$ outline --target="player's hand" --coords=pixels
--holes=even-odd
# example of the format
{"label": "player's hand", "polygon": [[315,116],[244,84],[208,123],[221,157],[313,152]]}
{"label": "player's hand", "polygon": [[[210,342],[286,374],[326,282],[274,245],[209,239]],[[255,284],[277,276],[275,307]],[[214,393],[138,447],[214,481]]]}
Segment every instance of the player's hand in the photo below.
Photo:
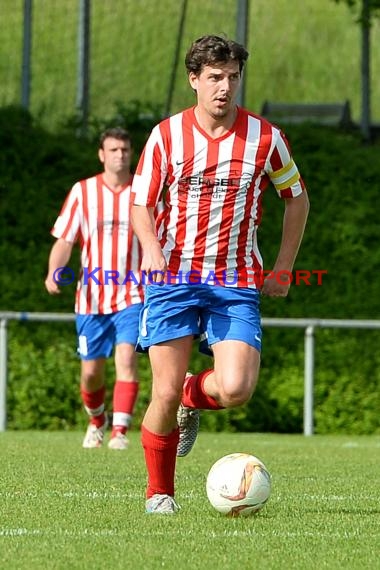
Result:
{"label": "player's hand", "polygon": [[261,294],[266,296],[275,297],[287,297],[290,287],[290,281],[289,276],[279,274],[274,271],[270,273],[265,279],[261,290]]}
{"label": "player's hand", "polygon": [[46,279],[45,280],[45,286],[49,294],[53,295],[60,294],[61,292],[57,283],[52,276],[48,275]]}
{"label": "player's hand", "polygon": [[167,265],[160,246],[158,242],[151,244],[143,250],[143,253],[141,267],[141,271],[145,273],[148,277],[148,283],[164,283],[165,274],[167,269]]}

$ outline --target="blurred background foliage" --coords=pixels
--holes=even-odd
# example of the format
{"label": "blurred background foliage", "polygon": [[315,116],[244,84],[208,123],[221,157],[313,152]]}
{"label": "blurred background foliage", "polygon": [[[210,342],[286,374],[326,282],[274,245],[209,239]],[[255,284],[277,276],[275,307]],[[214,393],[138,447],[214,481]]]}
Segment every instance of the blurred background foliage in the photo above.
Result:
{"label": "blurred background foliage", "polygon": [[[131,131],[135,145],[134,165],[152,126],[168,111],[174,112],[193,103],[194,97],[185,77],[183,62],[185,51],[196,37],[208,33],[235,35],[237,0],[150,1],[122,0],[91,2],[89,120],[86,138],[78,136],[82,127],[77,113],[78,0],[33,0],[30,112],[20,107],[24,0],[2,0],[0,75],[0,223],[0,311],[73,312],[74,285],[64,288],[59,298],[49,296],[43,287],[52,240],[49,233],[66,194],[74,182],[99,171],[96,139],[105,126],[123,125]],[[379,223],[378,219],[379,141],[364,145],[357,128],[350,131],[307,124],[283,126],[310,194],[311,208],[308,225],[295,269],[328,271],[321,284],[293,286],[287,299],[262,299],[263,317],[379,318],[378,277],[380,273]],[[359,19],[361,0],[303,0],[290,10],[288,0],[257,0],[250,2],[248,48],[250,55],[245,72],[247,108],[259,113],[265,101],[307,103],[350,102],[354,121],[360,121],[361,41]],[[78,392],[79,372],[74,324],[9,322],[8,428],[17,429],[73,429],[86,423]],[[379,331],[316,330],[315,415],[316,433],[380,433]],[[302,329],[265,329],[259,387],[249,405],[232,410],[202,414],[202,430],[302,432],[304,339]],[[264,219],[258,236],[267,269],[273,264],[280,239],[283,207],[272,188],[264,198]],[[380,21],[374,17],[371,23],[371,90],[373,122],[380,124]],[[150,370],[147,356],[139,356],[141,390],[134,426],[138,427],[150,396]],[[199,354],[195,345],[190,368],[195,372],[211,365],[211,360]],[[114,373],[111,359],[108,363],[108,406],[110,410]],[[70,263],[74,270],[79,266],[77,250]],[[187,7],[181,35],[181,10]],[[371,7],[379,6],[379,0],[371,0]]]}
{"label": "blurred background foliage", "polygon": [[[295,269],[327,271],[321,286],[313,279],[310,285],[293,286],[287,299],[262,298],[262,316],[269,317],[340,318],[344,319],[379,318],[378,277],[380,273],[380,260],[377,200],[379,144],[363,145],[358,132],[305,124],[285,127],[297,163],[308,187],[311,204],[310,218]],[[158,119],[153,108],[135,103],[120,108],[112,119],[96,121],[88,139],[76,138],[72,120],[54,133],[47,130],[25,110],[15,106],[0,108],[0,257],[2,261],[0,276],[0,310],[56,312],[73,312],[74,285],[62,288],[60,297],[50,297],[43,288],[48,256],[53,240],[49,233],[67,192],[75,181],[100,170],[96,148],[99,128],[118,123],[132,130],[135,140],[135,161],[150,129]],[[76,355],[76,337],[73,323],[49,323],[9,322],[8,428],[72,429],[85,424],[86,419],[79,398],[79,362]],[[315,420],[317,433],[379,433],[379,331],[316,330]],[[301,432],[303,413],[303,369],[304,347],[302,329],[265,328],[260,383],[250,404],[236,409],[202,414],[202,430]],[[274,190],[269,187],[264,198],[264,215],[259,238],[266,268],[270,268],[275,258],[280,239],[283,207]],[[150,368],[147,356],[141,355],[139,359],[141,390],[134,426],[138,428],[150,395]],[[211,359],[199,354],[195,344],[190,368],[195,372],[212,365]],[[109,360],[107,378],[109,410],[114,377],[113,365]],[[70,266],[77,268],[78,256],[74,256]]]}

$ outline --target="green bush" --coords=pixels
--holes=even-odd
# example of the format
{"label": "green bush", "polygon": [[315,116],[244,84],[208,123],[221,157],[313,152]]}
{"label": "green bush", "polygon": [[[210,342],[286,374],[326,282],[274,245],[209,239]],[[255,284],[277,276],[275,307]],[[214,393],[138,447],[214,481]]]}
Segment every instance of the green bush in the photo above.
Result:
{"label": "green bush", "polygon": [[[263,317],[364,318],[379,318],[377,278],[380,268],[380,249],[374,245],[378,242],[377,186],[379,145],[363,145],[358,133],[304,125],[286,128],[294,154],[310,193],[311,209],[308,225],[295,269],[328,271],[321,284],[293,286],[287,299],[262,298]],[[73,120],[54,134],[46,132],[25,110],[14,107],[0,109],[0,253],[3,270],[0,274],[0,310],[17,311],[73,312],[74,286],[64,288],[60,297],[50,297],[43,288],[48,256],[52,243],[49,232],[67,192],[75,181],[99,171],[96,149],[98,130],[115,123],[128,127],[135,140],[135,161],[150,129],[159,117],[159,109],[135,102],[127,107],[120,106],[117,116],[94,122],[90,127],[87,138],[77,138],[78,125]],[[69,429],[84,425],[86,420],[79,398],[79,364],[75,352],[76,339],[74,329],[70,324],[11,323],[9,329],[8,426],[15,429]],[[316,337],[315,421],[317,433],[379,433],[379,333],[375,331],[317,330]],[[298,329],[264,329],[262,365],[258,387],[251,401],[240,408],[202,414],[202,429],[218,431],[271,431],[294,433],[302,431],[304,354],[303,331]],[[283,206],[272,188],[264,196],[264,214],[259,239],[266,269],[273,265],[281,236]],[[147,355],[139,357],[141,388],[134,426],[138,428],[150,396],[150,368]],[[190,366],[195,373],[213,364],[211,360],[199,354],[195,345]],[[107,368],[107,405],[110,410],[114,372],[111,359]],[[78,263],[77,253],[72,260],[73,269]]]}
{"label": "green bush", "polygon": [[12,429],[69,429],[75,427],[80,421],[80,409],[78,365],[73,348],[64,340],[56,338],[52,344],[45,349],[37,348],[31,340],[21,342],[16,338],[11,338],[9,344],[9,384],[7,401],[8,405],[8,427]]}
{"label": "green bush", "polygon": [[380,424],[378,412],[380,408],[380,354],[377,348],[380,341],[380,331],[352,331],[342,330],[320,330],[316,336],[316,366],[315,397],[316,411],[315,415],[317,432],[322,434],[331,433],[368,434],[380,432]]}
{"label": "green bush", "polygon": [[[8,346],[9,355],[8,362],[9,369],[7,403],[8,411],[7,424],[10,429],[63,429],[67,430],[79,427],[84,428],[87,423],[87,417],[82,406],[79,387],[80,373],[80,361],[76,353],[76,335],[72,323],[61,326],[54,324],[39,324],[39,335],[30,335],[30,331],[37,328],[30,323],[11,325]],[[140,382],[140,394],[135,411],[134,426],[139,427],[150,397],[150,367],[147,355],[139,355],[138,361]],[[106,366],[106,410],[112,411],[112,397],[115,374],[113,359],[108,359]]]}

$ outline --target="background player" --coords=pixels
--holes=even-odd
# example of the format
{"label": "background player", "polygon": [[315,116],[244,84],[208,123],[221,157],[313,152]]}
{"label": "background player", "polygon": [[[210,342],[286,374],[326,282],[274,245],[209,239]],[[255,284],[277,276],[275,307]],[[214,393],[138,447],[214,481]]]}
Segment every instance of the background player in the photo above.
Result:
{"label": "background player", "polygon": [[51,295],[59,293],[59,268],[66,266],[70,259],[74,243],[78,243],[81,251],[81,274],[77,287],[75,308],[81,371],[80,387],[82,400],[89,419],[89,424],[83,443],[84,448],[96,448],[102,445],[107,423],[105,411],[105,388],[104,375],[106,358],[110,357],[114,348],[116,379],[113,392],[113,423],[111,436],[108,446],[112,449],[124,450],[128,444],[126,433],[130,425],[138,392],[135,346],[138,334],[138,321],[143,299],[143,291],[138,278],[141,261],[141,250],[130,223],[130,211],[133,200],[131,190],[132,177],[130,169],[132,153],[132,143],[128,132],[121,128],[109,128],[101,134],[98,155],[105,169],[102,173],[76,183],[68,195],[52,231],[57,240],[50,251],[48,275],[45,282],[46,288]]}

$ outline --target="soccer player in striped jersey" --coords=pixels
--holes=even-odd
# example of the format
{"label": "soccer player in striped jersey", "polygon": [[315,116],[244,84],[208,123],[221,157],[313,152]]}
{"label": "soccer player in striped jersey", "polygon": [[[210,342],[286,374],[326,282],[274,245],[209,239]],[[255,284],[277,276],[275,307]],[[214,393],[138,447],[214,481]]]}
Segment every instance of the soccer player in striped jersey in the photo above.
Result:
{"label": "soccer player in striped jersey", "polygon": [[138,276],[141,263],[141,249],[130,223],[130,213],[133,202],[133,195],[131,190],[132,176],[130,169],[132,153],[132,141],[127,131],[119,127],[108,129],[101,134],[98,155],[104,169],[102,173],[75,183],[68,195],[51,233],[57,239],[50,252],[48,273],[45,284],[49,294],[58,294],[62,271],[69,262],[74,244],[78,243],[81,254],[81,271],[77,286],[75,306],[78,341],[78,352],[81,359],[81,372],[80,387],[82,400],[90,421],[83,443],[83,448],[99,448],[103,443],[107,422],[105,407],[105,363],[114,350],[116,378],[113,391],[113,425],[108,447],[117,450],[124,450],[128,447],[127,431],[130,425],[138,392],[138,383],[135,346],[138,334],[139,316],[143,300],[143,289]]}
{"label": "soccer player in striped jersey", "polygon": [[[164,120],[153,129],[140,158],[133,182],[135,200],[132,212],[132,222],[143,251],[142,269],[149,277],[140,325],[139,344],[149,351],[153,379],[152,398],[142,423],[142,438],[148,475],[146,510],[153,513],[175,513],[179,508],[174,498],[174,483],[176,456],[186,455],[194,444],[199,422],[199,409],[215,410],[242,405],[250,399],[257,383],[260,363],[261,335],[259,304],[259,293],[275,297],[288,295],[289,279],[303,235],[309,208],[307,193],[284,134],[268,121],[236,105],[235,100],[248,52],[240,44],[218,36],[203,36],[193,43],[185,58],[189,82],[196,95],[196,105]],[[282,237],[273,271],[263,279],[263,264],[257,242],[257,229],[261,220],[263,193],[271,182],[284,204]],[[200,348],[211,351],[214,359],[213,368],[194,375],[186,374],[193,340],[200,335]],[[153,212],[163,188],[166,193],[164,214],[155,219]]]}

